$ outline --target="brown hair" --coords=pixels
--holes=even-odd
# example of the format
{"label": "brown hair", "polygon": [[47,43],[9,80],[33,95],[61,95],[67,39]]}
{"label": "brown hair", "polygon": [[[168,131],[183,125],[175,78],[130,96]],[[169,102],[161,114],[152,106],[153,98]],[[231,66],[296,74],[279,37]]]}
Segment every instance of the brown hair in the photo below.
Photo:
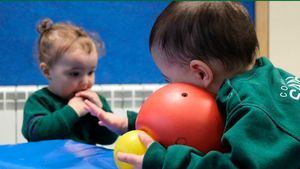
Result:
{"label": "brown hair", "polygon": [[155,48],[163,52],[169,62],[176,63],[186,64],[195,59],[204,61],[208,64],[212,61],[217,60],[221,61],[227,71],[237,71],[245,69],[254,59],[258,48],[258,42],[254,26],[245,8],[240,3],[234,2],[171,2],[157,19],[151,31],[149,43],[151,50]]}
{"label": "brown hair", "polygon": [[98,38],[93,37],[86,32],[82,29],[72,24],[68,23],[62,23],[64,22],[53,24],[52,20],[47,18],[41,21],[37,27],[37,31],[41,34],[38,41],[38,58],[40,63],[44,62],[50,66],[54,65],[58,59],[67,52],[71,51],[78,47],[84,51],[89,54],[94,50],[96,50],[98,54],[104,52],[104,43]]}

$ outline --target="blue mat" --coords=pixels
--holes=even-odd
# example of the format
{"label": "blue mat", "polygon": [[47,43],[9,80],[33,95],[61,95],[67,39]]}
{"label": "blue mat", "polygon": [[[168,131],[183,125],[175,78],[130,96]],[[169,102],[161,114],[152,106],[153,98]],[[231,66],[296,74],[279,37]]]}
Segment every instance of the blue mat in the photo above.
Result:
{"label": "blue mat", "polygon": [[0,145],[0,168],[11,169],[29,169],[34,168],[51,169],[55,168],[82,169],[116,169],[113,157],[113,150],[107,149],[93,145],[85,144],[77,142],[70,140],[48,140],[46,141],[34,142],[11,145]]}

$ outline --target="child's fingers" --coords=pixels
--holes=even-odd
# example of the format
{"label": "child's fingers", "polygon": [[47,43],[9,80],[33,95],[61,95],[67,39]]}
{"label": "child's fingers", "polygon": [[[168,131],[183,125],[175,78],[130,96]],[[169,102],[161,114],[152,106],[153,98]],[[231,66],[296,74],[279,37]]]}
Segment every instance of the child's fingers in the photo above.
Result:
{"label": "child's fingers", "polygon": [[141,142],[148,148],[149,148],[152,143],[154,142],[153,138],[151,137],[147,134],[142,132],[143,133],[138,133],[138,136]]}
{"label": "child's fingers", "polygon": [[80,97],[89,98],[90,96],[90,92],[88,91],[81,91],[77,93],[76,92],[75,96]]}
{"label": "child's fingers", "polygon": [[84,103],[83,107],[85,111],[89,112],[89,107],[85,104]]}
{"label": "child's fingers", "polygon": [[95,93],[89,90],[85,90],[87,91],[82,91],[75,94],[75,96],[85,98],[90,100],[91,101],[95,100],[94,99],[94,97],[98,97],[99,96]]}
{"label": "child's fingers", "polygon": [[84,104],[86,104],[89,111],[98,112],[99,108],[100,107],[98,107],[93,103],[87,99],[83,101],[86,103]]}
{"label": "child's fingers", "polygon": [[102,103],[99,99],[98,95],[96,93],[89,90],[85,90],[87,91],[83,91],[76,93],[76,95],[74,96],[81,97],[87,99],[100,107],[104,106],[102,104]]}
{"label": "child's fingers", "polygon": [[98,117],[99,120],[104,121],[108,121],[109,119],[108,120],[105,114],[107,113],[100,108],[90,101],[88,100],[86,100],[84,101],[89,109],[89,111],[97,117]]}
{"label": "child's fingers", "polygon": [[84,98],[89,100],[93,102],[94,102],[94,97],[96,97],[92,95],[94,94],[89,91],[81,91],[83,92],[76,93],[76,95],[75,96]]}
{"label": "child's fingers", "polygon": [[119,160],[133,165],[137,168],[140,168],[137,166],[142,166],[143,158],[145,156],[141,155],[130,154],[126,153],[119,152],[118,151],[117,156]]}

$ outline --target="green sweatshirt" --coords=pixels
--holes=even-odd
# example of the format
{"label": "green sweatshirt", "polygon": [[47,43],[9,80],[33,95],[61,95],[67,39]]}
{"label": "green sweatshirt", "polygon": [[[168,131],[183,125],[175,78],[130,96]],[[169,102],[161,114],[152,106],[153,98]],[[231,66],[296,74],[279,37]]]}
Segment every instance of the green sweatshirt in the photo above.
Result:
{"label": "green sweatshirt", "polygon": [[[71,139],[82,142],[92,144],[109,144],[113,143],[117,139],[117,135],[112,132],[105,127],[98,125],[98,119],[92,115],[88,114],[82,117],[79,117],[74,110],[74,109],[67,105],[68,100],[64,100],[50,92],[46,87],[37,91],[30,96],[26,102],[24,109],[24,116],[23,121],[22,132],[25,138],[29,141],[34,141],[54,139]],[[103,105],[103,109],[108,112],[112,112],[109,105],[104,97],[99,95],[100,101],[101,99]]]}
{"label": "green sweatshirt", "polygon": [[[228,80],[224,81],[217,95],[217,101],[220,111],[224,117],[225,121],[225,128],[222,139],[223,146],[227,148],[226,152],[211,151],[205,154],[191,147],[182,145],[173,145],[166,148],[155,142],[148,149],[144,157],[143,168],[148,169],[219,169],[217,168],[228,169],[240,168],[247,169],[300,169],[300,79],[280,69],[274,67],[270,61],[266,58],[260,58],[256,61],[256,65],[252,70]],[[136,118],[131,114],[129,122]]]}

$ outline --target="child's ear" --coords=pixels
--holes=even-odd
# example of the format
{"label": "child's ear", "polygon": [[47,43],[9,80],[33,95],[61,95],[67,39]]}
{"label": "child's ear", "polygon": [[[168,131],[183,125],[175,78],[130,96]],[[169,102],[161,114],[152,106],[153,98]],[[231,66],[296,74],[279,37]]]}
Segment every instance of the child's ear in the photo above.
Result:
{"label": "child's ear", "polygon": [[199,60],[192,60],[190,63],[190,69],[194,74],[195,72],[196,77],[200,80],[204,88],[206,88],[212,83],[213,79],[213,73],[211,68],[205,63]]}
{"label": "child's ear", "polygon": [[51,80],[49,67],[45,62],[41,62],[40,65],[39,65],[43,75],[49,80]]}

